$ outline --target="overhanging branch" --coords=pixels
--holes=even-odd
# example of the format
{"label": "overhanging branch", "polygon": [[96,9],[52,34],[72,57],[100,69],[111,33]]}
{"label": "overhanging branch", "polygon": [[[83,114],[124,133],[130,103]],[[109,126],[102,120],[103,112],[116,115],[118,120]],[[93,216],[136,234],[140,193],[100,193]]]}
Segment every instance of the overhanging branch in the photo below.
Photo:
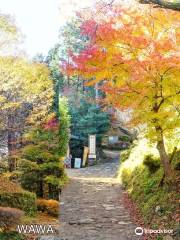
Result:
{"label": "overhanging branch", "polygon": [[142,4],[154,4],[158,6],[163,8],[170,9],[178,11],[180,11],[180,1],[176,2],[172,2],[161,0],[140,0],[138,1]]}

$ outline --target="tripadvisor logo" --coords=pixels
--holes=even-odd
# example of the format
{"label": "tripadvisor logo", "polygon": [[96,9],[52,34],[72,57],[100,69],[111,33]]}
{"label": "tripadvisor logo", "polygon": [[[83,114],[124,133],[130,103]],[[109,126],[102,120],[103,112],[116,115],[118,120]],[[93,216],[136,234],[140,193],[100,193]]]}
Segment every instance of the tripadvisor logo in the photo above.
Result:
{"label": "tripadvisor logo", "polygon": [[141,227],[137,227],[135,230],[135,234],[137,235],[150,234],[173,234],[173,229],[144,229]]}
{"label": "tripadvisor logo", "polygon": [[135,230],[135,234],[138,235],[143,235],[144,231],[143,232],[143,228],[139,227],[138,226]]}

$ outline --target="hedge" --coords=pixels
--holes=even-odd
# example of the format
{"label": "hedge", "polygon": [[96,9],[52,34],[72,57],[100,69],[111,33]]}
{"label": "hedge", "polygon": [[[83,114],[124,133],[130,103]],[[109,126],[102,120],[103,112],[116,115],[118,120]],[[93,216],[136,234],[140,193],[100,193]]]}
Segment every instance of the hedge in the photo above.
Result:
{"label": "hedge", "polygon": [[37,210],[36,201],[36,195],[33,193],[26,191],[17,183],[11,181],[7,178],[3,176],[0,176],[0,183],[1,181],[0,190],[0,206],[4,207],[8,207],[17,208],[22,210],[28,215],[33,215],[35,214]]}
{"label": "hedge", "polygon": [[36,195],[33,193],[25,191],[17,193],[1,193],[0,191],[0,205],[4,207],[9,207],[16,208],[20,209],[24,211],[29,215],[33,215],[35,214],[37,210],[36,201]]}
{"label": "hedge", "polygon": [[22,216],[23,218],[24,213],[23,211],[15,208],[4,207],[0,207],[0,229],[4,231],[5,232],[6,232],[10,230],[14,227],[18,225],[21,221]]}
{"label": "hedge", "polygon": [[25,240],[25,236],[23,236],[23,235],[18,233],[14,231],[15,232],[6,232],[8,233],[4,232],[0,232],[0,239],[3,240]]}

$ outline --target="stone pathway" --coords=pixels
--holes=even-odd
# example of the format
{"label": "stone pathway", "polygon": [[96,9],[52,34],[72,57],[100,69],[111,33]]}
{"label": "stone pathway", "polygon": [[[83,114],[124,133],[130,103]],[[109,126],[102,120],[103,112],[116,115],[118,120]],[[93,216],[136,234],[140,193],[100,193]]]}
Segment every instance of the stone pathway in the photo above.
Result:
{"label": "stone pathway", "polygon": [[114,161],[112,162],[81,169],[68,169],[67,172],[70,178],[70,183],[65,188],[61,196],[60,217],[60,239],[65,240],[131,240],[140,239],[134,233],[136,226],[132,223],[128,212],[123,206],[121,197],[123,193],[123,191],[116,180],[115,176],[118,166],[118,161]]}

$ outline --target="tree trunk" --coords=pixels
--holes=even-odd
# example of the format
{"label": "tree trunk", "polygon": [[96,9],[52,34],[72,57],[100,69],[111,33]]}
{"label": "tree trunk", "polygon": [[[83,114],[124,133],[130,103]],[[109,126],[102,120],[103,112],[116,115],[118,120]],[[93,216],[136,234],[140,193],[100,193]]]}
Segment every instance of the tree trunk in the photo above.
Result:
{"label": "tree trunk", "polygon": [[8,135],[8,157],[9,155],[8,159],[9,171],[11,172],[15,170],[15,158],[13,156],[15,152],[16,148],[17,139],[16,138],[16,133],[14,127],[15,129],[15,119],[13,115],[9,115],[8,118],[8,129],[7,127]]}
{"label": "tree trunk", "polygon": [[157,148],[159,152],[160,158],[163,166],[165,177],[168,179],[172,178],[172,170],[170,162],[169,157],[166,151],[164,140],[162,128],[159,126],[155,128],[157,129],[156,130],[158,138],[157,144]]}
{"label": "tree trunk", "polygon": [[39,190],[37,194],[40,198],[44,198],[44,186],[43,181],[42,179],[39,183]]}

